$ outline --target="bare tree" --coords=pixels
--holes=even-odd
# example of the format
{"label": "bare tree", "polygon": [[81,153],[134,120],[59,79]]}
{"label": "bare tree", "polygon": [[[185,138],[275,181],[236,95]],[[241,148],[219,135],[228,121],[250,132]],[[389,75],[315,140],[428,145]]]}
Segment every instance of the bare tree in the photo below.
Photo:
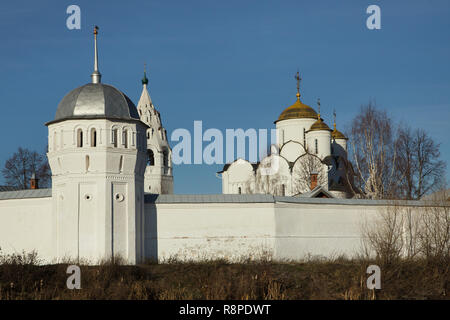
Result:
{"label": "bare tree", "polygon": [[370,253],[375,253],[376,257],[381,260],[383,264],[388,264],[400,259],[404,250],[404,241],[403,236],[405,219],[401,207],[397,205],[393,205],[380,209],[376,217],[372,221],[368,222],[362,226],[363,239],[363,243],[366,255],[370,255]]}
{"label": "bare tree", "polygon": [[361,107],[361,111],[354,119],[351,125],[350,140],[351,151],[355,169],[357,187],[365,193],[368,198],[379,199],[389,196],[394,189],[392,184],[394,180],[394,165],[396,154],[393,143],[391,119],[387,115],[385,111],[377,110],[371,102],[367,105]]}
{"label": "bare tree", "polygon": [[395,144],[397,151],[396,169],[398,185],[399,196],[406,199],[419,199],[431,191],[435,191],[442,187],[444,180],[444,176],[446,166],[445,162],[439,159],[440,155],[439,146],[424,130],[420,129],[413,130],[405,125],[399,127],[397,140]]}
{"label": "bare tree", "polygon": [[374,253],[383,263],[389,263],[401,258],[412,258],[419,257],[424,258],[429,261],[441,261],[447,268],[450,260],[450,205],[448,192],[445,190],[437,193],[421,207],[414,207],[408,206],[404,201],[396,201],[380,210],[376,216],[362,226],[363,246],[366,255],[370,255]]}
{"label": "bare tree", "polygon": [[281,176],[279,170],[272,174],[263,174],[263,169],[267,170],[272,167],[274,161],[279,161],[273,158],[277,155],[270,155],[264,159],[260,162],[258,170],[256,170],[254,192],[257,193],[277,195],[283,195],[283,185],[285,189],[286,184],[283,184],[283,178]]}
{"label": "bare tree", "polygon": [[321,160],[320,158],[313,154],[307,152],[297,160],[292,170],[292,174],[293,178],[292,185],[293,194],[309,192],[311,184],[310,183],[311,175],[316,172],[317,176],[317,185],[325,185],[328,181],[327,177],[326,166]]}
{"label": "bare tree", "polygon": [[18,151],[13,154],[10,158],[6,160],[4,168],[1,171],[7,185],[23,189],[28,189],[31,176],[35,172],[36,178],[40,180],[39,183],[41,187],[48,187],[50,180],[50,169],[47,161],[47,157],[29,149],[19,147]]}
{"label": "bare tree", "polygon": [[437,193],[430,199],[433,205],[425,208],[420,216],[418,235],[418,243],[421,253],[428,259],[441,259],[446,262],[448,267],[450,260],[450,203],[448,200],[450,196],[447,190],[443,190]]}

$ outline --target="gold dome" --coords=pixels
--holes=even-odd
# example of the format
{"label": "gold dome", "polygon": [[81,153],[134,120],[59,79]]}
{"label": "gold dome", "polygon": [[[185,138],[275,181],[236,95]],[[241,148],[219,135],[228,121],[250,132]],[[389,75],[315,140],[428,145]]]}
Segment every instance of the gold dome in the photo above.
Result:
{"label": "gold dome", "polygon": [[322,118],[320,118],[320,115],[317,115],[318,119],[310,128],[307,132],[314,131],[324,130],[327,131],[332,131],[325,122],[324,123]]}
{"label": "gold dome", "polygon": [[333,139],[343,139],[348,140],[348,138],[342,133],[336,129],[336,124],[334,124],[334,129],[331,134],[331,135]]}
{"label": "gold dome", "polygon": [[281,113],[279,117],[275,122],[275,123],[282,120],[292,119],[305,118],[310,118],[315,119],[317,118],[317,114],[315,110],[309,106],[301,102],[299,93],[297,93],[297,100],[294,104],[287,108]]}

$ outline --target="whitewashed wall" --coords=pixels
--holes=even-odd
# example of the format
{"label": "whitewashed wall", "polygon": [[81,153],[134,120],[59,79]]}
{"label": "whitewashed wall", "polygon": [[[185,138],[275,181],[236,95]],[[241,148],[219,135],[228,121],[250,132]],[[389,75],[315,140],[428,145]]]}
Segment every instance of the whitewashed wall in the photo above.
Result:
{"label": "whitewashed wall", "polygon": [[236,260],[249,258],[270,257],[276,260],[299,260],[311,257],[335,257],[343,254],[350,257],[361,253],[361,227],[377,216],[381,206],[375,203],[367,205],[367,201],[360,202],[353,200],[317,199],[290,200],[298,202],[283,202],[284,197],[277,197],[277,202],[257,203],[205,203],[201,202],[177,203],[147,203],[145,210],[146,257],[163,261],[171,257],[183,260],[214,259],[221,258]]}
{"label": "whitewashed wall", "polygon": [[39,257],[47,262],[52,262],[54,257],[54,242],[52,208],[52,200],[49,196],[45,198],[16,199],[0,200],[0,246],[2,254],[11,254],[15,253],[20,254],[24,251],[28,254],[34,250],[38,253]]}
{"label": "whitewashed wall", "polygon": [[[281,197],[275,197],[267,195],[194,195],[190,196],[176,195],[160,195],[155,202],[146,197],[144,224],[139,228],[145,234],[144,253],[146,258],[162,262],[172,258],[183,260],[227,259],[233,261],[264,258],[272,258],[276,260],[301,260],[312,256],[333,257],[344,254],[350,257],[361,252],[361,228],[364,223],[370,223],[385,206],[387,202],[379,201],[340,199],[320,199]],[[0,200],[0,245],[3,253],[16,253],[36,251],[45,262],[50,263],[56,261],[56,250],[55,217],[52,213],[52,197],[40,198]],[[417,208],[421,202],[410,202],[409,205]],[[79,239],[65,239],[76,243]]]}
{"label": "whitewashed wall", "polygon": [[181,260],[202,260],[223,258],[234,261],[244,258],[261,258],[266,255],[267,251],[272,252],[274,247],[274,203],[182,203],[178,204],[170,203],[164,204],[146,204],[145,211],[145,232],[146,238],[145,245],[147,257],[155,260],[157,255],[159,261],[175,258]]}

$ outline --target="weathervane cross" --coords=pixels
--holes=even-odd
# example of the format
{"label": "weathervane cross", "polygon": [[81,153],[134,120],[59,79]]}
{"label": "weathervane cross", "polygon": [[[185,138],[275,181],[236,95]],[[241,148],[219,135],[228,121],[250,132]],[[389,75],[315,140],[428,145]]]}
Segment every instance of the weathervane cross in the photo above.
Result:
{"label": "weathervane cross", "polygon": [[297,93],[299,96],[300,92],[300,83],[302,79],[299,74],[299,71],[297,71],[295,78],[297,81]]}

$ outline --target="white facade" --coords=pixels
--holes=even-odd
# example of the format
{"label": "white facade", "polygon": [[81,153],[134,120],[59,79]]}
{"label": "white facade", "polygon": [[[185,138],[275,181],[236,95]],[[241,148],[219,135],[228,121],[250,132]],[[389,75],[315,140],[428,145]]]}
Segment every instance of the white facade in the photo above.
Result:
{"label": "white facade", "polygon": [[[347,184],[351,183],[347,174],[346,168],[348,168],[346,143],[347,138],[334,127],[334,131],[330,129],[313,109],[300,101],[300,93],[297,92],[297,102],[282,113],[276,122],[277,143],[272,154],[262,159],[257,163],[253,164],[243,159],[239,159],[232,163],[225,165],[222,171],[222,194],[270,194],[282,196],[294,196],[307,193],[315,187],[311,183],[311,174],[318,174],[318,184],[334,196],[340,198],[348,198],[352,196]],[[273,167],[275,163],[276,170],[268,175],[261,169],[269,166]]]}
{"label": "white facade", "polygon": [[76,257],[81,259],[92,260],[100,257],[107,258],[120,256],[131,262],[142,261],[142,253],[140,249],[143,236],[139,226],[143,217],[143,201],[144,193],[143,176],[145,168],[146,151],[145,138],[146,126],[138,122],[125,122],[102,119],[88,119],[84,120],[66,120],[49,125],[49,147],[48,158],[52,173],[52,195],[56,234],[56,256],[60,259],[67,257]]}
{"label": "white facade", "polygon": [[[139,224],[144,235],[141,249],[145,260],[155,260],[162,262],[172,259],[199,261],[203,260],[226,259],[230,261],[239,261],[251,259],[272,259],[278,261],[298,261],[314,257],[335,257],[341,255],[352,257],[361,253],[362,247],[362,226],[378,218],[380,211],[392,203],[380,200],[326,199],[281,197],[275,197],[268,195],[161,195],[156,198],[146,196],[143,221]],[[35,198],[8,199],[7,192],[0,192],[0,248],[4,254],[36,251],[45,264],[70,260],[77,262],[77,256],[59,256],[57,244],[61,237],[60,230],[57,226],[58,220],[51,212],[53,197],[50,191],[47,197]],[[67,247],[83,247],[83,237],[78,237],[72,233],[71,237],[64,236]],[[408,201],[401,204],[415,211],[428,204],[418,201]],[[67,225],[72,224],[72,229],[85,229],[81,218],[79,222],[74,221],[69,217]],[[104,257],[96,256],[89,260],[81,258],[81,262],[97,263]],[[93,239],[87,250],[103,242]],[[113,226],[106,224],[105,233]],[[17,197],[17,192],[10,192],[11,196]],[[128,263],[136,263],[132,258]]]}
{"label": "white facade", "polygon": [[143,87],[142,93],[139,101],[137,107],[141,121],[149,126],[146,133],[147,145],[147,163],[144,178],[144,191],[148,193],[167,194],[173,193],[172,153],[172,151],[168,143],[167,132],[162,125],[160,114],[156,109],[150,97],[147,86],[148,80],[145,73],[142,81]]}

